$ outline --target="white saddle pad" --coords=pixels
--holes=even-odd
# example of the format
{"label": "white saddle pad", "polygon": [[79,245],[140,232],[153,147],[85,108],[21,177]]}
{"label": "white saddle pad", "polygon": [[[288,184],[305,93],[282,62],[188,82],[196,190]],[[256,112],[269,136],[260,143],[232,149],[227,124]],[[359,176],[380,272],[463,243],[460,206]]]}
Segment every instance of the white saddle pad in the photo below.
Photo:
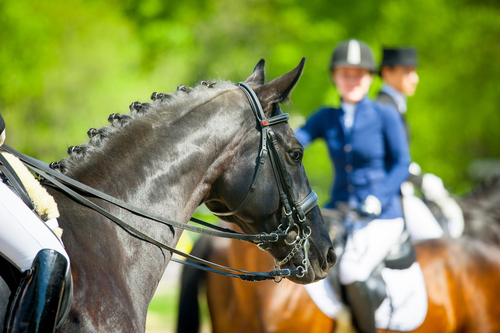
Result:
{"label": "white saddle pad", "polygon": [[[427,313],[427,294],[424,280],[420,265],[416,261],[410,268],[403,270],[394,270],[386,268],[382,269],[382,276],[385,282],[388,296],[375,312],[376,328],[387,329],[399,331],[412,331],[419,327],[423,322]],[[304,286],[311,297],[320,310],[328,316],[335,319],[340,310],[345,307],[341,302],[328,281],[326,279]]]}

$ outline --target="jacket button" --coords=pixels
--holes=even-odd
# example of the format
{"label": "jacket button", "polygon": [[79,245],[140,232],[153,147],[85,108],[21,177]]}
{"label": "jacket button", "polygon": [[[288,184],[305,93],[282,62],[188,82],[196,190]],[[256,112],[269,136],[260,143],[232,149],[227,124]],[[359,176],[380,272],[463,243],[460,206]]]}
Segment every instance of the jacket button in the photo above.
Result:
{"label": "jacket button", "polygon": [[352,165],[347,165],[345,166],[345,170],[347,173],[351,173],[353,169]]}
{"label": "jacket button", "polygon": [[351,152],[352,148],[353,147],[349,144],[346,144],[344,147],[344,151],[348,153],[349,152]]}

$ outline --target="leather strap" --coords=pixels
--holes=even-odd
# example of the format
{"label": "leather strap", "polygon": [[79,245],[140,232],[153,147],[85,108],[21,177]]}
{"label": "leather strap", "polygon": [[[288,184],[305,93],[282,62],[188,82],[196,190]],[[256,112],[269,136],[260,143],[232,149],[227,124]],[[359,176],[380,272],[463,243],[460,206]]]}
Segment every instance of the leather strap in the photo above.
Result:
{"label": "leather strap", "polygon": [[[225,228],[216,227],[215,229],[223,231],[210,230],[171,220],[157,216],[142,209],[129,204],[79,182],[57,171],[53,170],[45,163],[23,154],[4,144],[1,148],[17,157],[29,167],[34,170],[42,176],[48,179],[45,175],[50,175],[58,179],[65,184],[96,197],[104,200],[140,216],[168,225],[182,229],[208,235],[254,242],[269,241],[274,241],[286,238],[286,235],[272,234],[266,234],[250,235],[244,234]],[[196,222],[201,221],[197,219],[192,219]],[[208,227],[210,224],[205,222]]]}
{"label": "leather strap", "polygon": [[[218,228],[232,231],[230,232],[223,232],[196,227],[157,217],[138,208],[91,188],[49,168],[47,164],[23,154],[4,144],[0,149],[4,150],[16,156],[35,172],[49,181],[51,185],[59,189],[82,204],[97,211],[104,216],[116,223],[131,235],[145,241],[176,254],[186,258],[192,262],[172,258],[173,261],[193,266],[208,271],[242,279],[249,281],[259,281],[271,279],[273,280],[277,277],[283,277],[299,273],[299,270],[274,270],[270,272],[254,272],[235,269],[216,264],[180,251],[171,246],[162,243],[150,237],[116,217],[99,206],[76,192],[56,179],[56,177],[68,184],[86,193],[93,195],[116,205],[138,215],[165,224],[177,227],[177,223],[184,229],[195,231],[201,229],[204,234],[229,238],[251,241],[273,241],[283,236],[277,234],[271,235],[264,234],[258,235],[247,235],[236,232],[230,229]],[[212,269],[206,266],[216,267],[218,269]],[[232,271],[238,273],[228,273]]]}
{"label": "leather strap", "polygon": [[[296,271],[287,270],[281,273],[279,270],[268,272],[251,272],[243,270],[239,270],[216,264],[180,251],[173,247],[163,243],[147,235],[123,221],[114,215],[105,210],[101,207],[72,190],[49,175],[43,173],[43,171],[33,167],[32,169],[48,180],[58,188],[77,201],[86,206],[96,211],[114,222],[131,235],[135,237],[193,261],[205,265],[216,267],[220,269],[242,273],[246,276],[241,276],[238,274],[232,274],[233,277],[239,277],[245,280],[252,280],[251,276],[255,275],[258,281],[264,279],[273,279],[277,276],[287,276],[294,273]],[[176,258],[172,258],[172,260],[183,263],[185,261],[173,260]],[[221,272],[214,270],[209,270],[215,272]]]}

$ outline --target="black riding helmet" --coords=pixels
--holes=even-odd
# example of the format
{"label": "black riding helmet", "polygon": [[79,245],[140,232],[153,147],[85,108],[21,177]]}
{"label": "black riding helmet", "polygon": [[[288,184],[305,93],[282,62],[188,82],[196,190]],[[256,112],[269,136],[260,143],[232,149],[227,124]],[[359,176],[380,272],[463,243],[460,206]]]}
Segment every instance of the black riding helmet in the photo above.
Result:
{"label": "black riding helmet", "polygon": [[377,73],[377,67],[375,63],[373,53],[370,47],[365,42],[355,39],[350,39],[339,43],[336,47],[335,47],[330,64],[330,72],[337,67],[344,67],[363,68],[373,73]]}

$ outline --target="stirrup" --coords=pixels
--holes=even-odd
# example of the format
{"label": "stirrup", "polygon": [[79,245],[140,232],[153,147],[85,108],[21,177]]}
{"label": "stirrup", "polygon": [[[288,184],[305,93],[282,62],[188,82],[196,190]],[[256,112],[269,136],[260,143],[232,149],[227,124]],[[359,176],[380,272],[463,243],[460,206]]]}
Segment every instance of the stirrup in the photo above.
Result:
{"label": "stirrup", "polygon": [[13,297],[6,316],[5,321],[4,333],[24,332],[29,333],[54,332],[55,328],[62,296],[65,285],[66,272],[68,267],[68,262],[64,256],[55,250],[47,249],[43,249],[38,253],[33,262],[32,267],[28,272],[27,276],[22,279],[19,287]]}

